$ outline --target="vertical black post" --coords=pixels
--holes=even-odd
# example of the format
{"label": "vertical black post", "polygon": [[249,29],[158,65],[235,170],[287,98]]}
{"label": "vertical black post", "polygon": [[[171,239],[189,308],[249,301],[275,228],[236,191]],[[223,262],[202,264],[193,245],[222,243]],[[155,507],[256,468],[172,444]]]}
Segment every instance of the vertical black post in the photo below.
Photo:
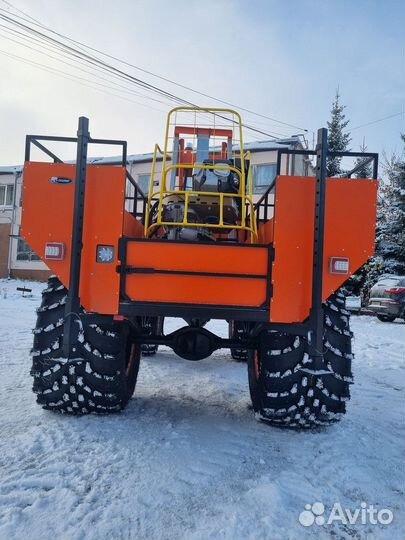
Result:
{"label": "vertical black post", "polygon": [[122,166],[126,168],[127,164],[127,142],[125,141],[122,146],[123,146],[122,153]]}
{"label": "vertical black post", "polygon": [[373,174],[372,178],[375,179],[379,178],[378,177],[378,154],[376,154],[374,158],[373,165]]}
{"label": "vertical black post", "polygon": [[279,176],[281,173],[281,161],[282,157],[280,149],[277,154],[277,161],[276,172],[276,176]]}
{"label": "vertical black post", "polygon": [[314,359],[314,369],[321,369],[323,366],[323,344],[324,320],[322,296],[323,286],[323,268],[324,246],[325,220],[326,182],[326,169],[328,149],[327,132],[327,128],[322,128],[318,130],[316,152],[317,159],[316,164],[316,183],[315,206],[315,219],[313,263],[311,322],[312,330],[311,344],[313,348],[312,354]]}
{"label": "vertical black post", "polygon": [[29,162],[30,160],[30,154],[31,140],[31,136],[27,135],[26,137],[25,150],[25,162]]}
{"label": "vertical black post", "polygon": [[69,289],[65,309],[65,321],[63,343],[63,353],[65,357],[69,358],[75,355],[72,349],[73,332],[74,324],[78,329],[76,319],[80,309],[80,275],[82,248],[82,240],[84,216],[85,189],[86,181],[87,151],[90,136],[88,128],[89,126],[89,120],[85,117],[80,117],[79,120],[77,138],[77,148],[76,169],[73,220],[71,254]]}

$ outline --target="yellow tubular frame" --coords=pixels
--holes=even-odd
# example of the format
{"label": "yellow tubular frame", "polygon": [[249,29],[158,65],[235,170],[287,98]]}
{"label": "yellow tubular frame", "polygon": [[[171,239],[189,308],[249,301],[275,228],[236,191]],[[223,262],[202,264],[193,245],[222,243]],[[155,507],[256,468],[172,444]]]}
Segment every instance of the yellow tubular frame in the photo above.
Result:
{"label": "yellow tubular frame", "polygon": [[[257,226],[253,200],[253,185],[251,167],[248,175],[248,194],[246,194],[245,159],[243,148],[242,120],[240,114],[230,109],[186,107],[177,107],[169,111],[166,126],[164,152],[160,149],[159,145],[155,145],[145,219],[144,234],[148,238],[153,231],[161,226],[182,226],[223,230],[227,229],[244,230],[250,234],[251,243],[257,242]],[[214,165],[215,169],[232,171],[239,175],[240,183],[240,192],[236,194],[232,193],[221,193],[187,190],[166,190],[167,175],[174,169],[189,169],[191,164],[172,164],[167,166],[169,131],[172,116],[178,112],[188,112],[224,113],[236,116],[239,129],[241,170],[230,166]],[[219,224],[190,223],[187,221],[190,196],[207,196],[219,198],[220,212]],[[162,221],[163,201],[165,197],[175,194],[184,196],[184,217],[182,222],[170,222]],[[223,223],[223,205],[225,197],[237,198],[241,199],[242,216],[240,225],[228,225]],[[154,191],[154,181],[158,152],[163,155],[162,174],[159,191]],[[154,199],[159,201],[157,221],[149,226],[150,209]],[[213,165],[199,165],[199,169],[212,169]],[[247,204],[249,208],[249,223],[247,223],[246,208]],[[250,160],[250,152],[247,156]]]}
{"label": "yellow tubular frame", "polygon": [[151,205],[154,194],[153,191],[154,183],[154,179],[156,168],[157,156],[158,152],[161,154],[165,155],[158,144],[155,144],[153,159],[150,179],[148,197],[148,201],[146,207],[145,219],[144,230],[144,234],[146,238],[148,235],[148,225]]}

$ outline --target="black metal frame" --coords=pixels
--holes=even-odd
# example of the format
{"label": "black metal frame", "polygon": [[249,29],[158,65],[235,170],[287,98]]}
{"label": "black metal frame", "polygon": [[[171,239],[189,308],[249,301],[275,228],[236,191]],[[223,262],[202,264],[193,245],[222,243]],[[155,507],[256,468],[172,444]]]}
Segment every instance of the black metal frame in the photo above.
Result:
{"label": "black metal frame", "polygon": [[[96,139],[90,137],[88,133],[88,144],[96,144],[120,146],[122,149],[121,163],[119,164],[126,169],[126,178],[134,189],[134,196],[129,196],[125,195],[125,201],[133,200],[133,209],[131,213],[143,223],[145,218],[147,201],[147,197],[142,191],[135,180],[127,169],[127,141],[122,140]],[[31,157],[31,147],[34,146],[41,150],[56,163],[63,163],[65,162],[39,141],[56,142],[66,142],[80,144],[80,137],[66,137],[54,136],[32,135],[27,135],[25,147],[25,162],[29,162]],[[88,162],[87,165],[108,166],[112,165],[109,161],[104,162]],[[80,122],[87,120],[87,130],[88,128],[88,119],[84,117],[79,117],[79,132],[80,130]],[[141,203],[141,210],[138,211],[138,204]]]}
{"label": "black metal frame", "polygon": [[72,349],[74,319],[75,315],[80,313],[80,279],[81,259],[83,243],[82,241],[84,218],[85,188],[86,183],[87,153],[90,136],[88,128],[89,123],[88,119],[80,116],[78,129],[75,188],[71,252],[71,257],[69,287],[65,309],[65,324],[63,338],[63,353],[68,359],[73,352]]}
{"label": "black metal frame", "polygon": [[368,163],[373,163],[373,170],[372,177],[373,179],[377,179],[378,171],[378,154],[368,153],[363,153],[356,157],[364,157],[365,159],[363,160],[351,170],[350,171],[345,173],[345,177],[350,178],[353,174],[359,170],[364,166],[370,164]]}
{"label": "black metal frame", "polygon": [[269,310],[265,308],[234,307],[217,305],[194,305],[177,303],[151,302],[144,302],[122,301],[120,304],[120,314],[126,317],[145,316],[156,317],[154,316],[174,317],[188,319],[205,319],[232,320],[256,322],[260,322],[264,323],[269,321]]}
{"label": "black metal frame", "polygon": [[[270,208],[274,208],[274,203],[270,203],[270,197],[274,194],[276,179],[281,173],[282,155],[301,155],[309,157],[317,156],[317,150],[292,149],[286,148],[277,150],[276,176],[265,192],[255,204],[255,209],[258,223],[266,223],[269,219]],[[345,173],[344,177],[349,178],[362,167],[370,163],[373,165],[372,179],[377,179],[378,171],[378,153],[358,152],[341,152],[327,151],[327,157],[364,157],[363,161],[351,170]]]}
{"label": "black metal frame", "polygon": [[[61,159],[42,144],[37,141],[78,143],[80,136],[79,134],[81,125],[86,121],[88,130],[88,119],[85,117],[79,117],[78,137],[43,136],[43,135],[26,135],[25,156],[25,162],[31,161],[30,157],[31,155],[31,144],[37,147],[47,155],[52,158],[55,163],[65,163]],[[88,135],[89,143],[94,144],[111,145],[122,146],[122,154],[121,165],[126,168],[127,162],[127,142],[122,140],[96,139],[91,138],[89,132]],[[97,163],[97,165],[102,165],[102,163]]]}
{"label": "black metal frame", "polygon": [[[134,196],[129,196],[125,195],[125,201],[129,200],[133,201],[133,209],[131,213],[135,218],[139,218],[139,219],[143,225],[145,222],[146,210],[148,199],[146,195],[142,191],[135,180],[129,172],[130,171],[126,170],[126,177],[134,189]],[[138,205],[139,201],[141,204],[141,209],[142,210],[138,211]]]}
{"label": "black metal frame", "polygon": [[[340,157],[340,158],[347,157],[362,157],[366,159],[352,170],[348,172],[346,177],[350,177],[356,171],[367,163],[373,163],[372,179],[377,179],[378,169],[378,153],[342,151],[343,152],[336,151],[331,151],[327,150],[327,158]],[[299,150],[286,148],[278,150],[276,173],[276,177],[281,174],[281,163],[283,154],[292,155],[317,156],[317,150]],[[274,181],[269,188],[271,190],[274,186]],[[319,137],[319,133],[323,128],[318,129],[318,139]]]}
{"label": "black metal frame", "polygon": [[323,357],[324,316],[322,307],[323,277],[323,266],[325,222],[326,184],[326,171],[328,150],[327,129],[323,128],[318,130],[316,152],[317,159],[316,166],[315,201],[315,210],[313,258],[312,289],[312,304],[310,312],[310,325],[312,328],[311,341],[311,345],[313,349],[314,369],[321,369],[322,365]]}
{"label": "black metal frame", "polygon": [[[253,337],[245,339],[241,344],[241,340],[233,338],[222,338],[204,329],[204,332],[211,334],[211,338],[213,345],[213,350],[224,348],[229,348],[242,347],[245,349],[254,350],[257,346],[256,341]],[[152,336],[145,334],[139,334],[134,337],[134,341],[143,344],[153,344],[164,345],[173,348],[175,338],[177,333],[184,329],[179,329],[166,335]],[[194,327],[197,332],[200,327]]]}

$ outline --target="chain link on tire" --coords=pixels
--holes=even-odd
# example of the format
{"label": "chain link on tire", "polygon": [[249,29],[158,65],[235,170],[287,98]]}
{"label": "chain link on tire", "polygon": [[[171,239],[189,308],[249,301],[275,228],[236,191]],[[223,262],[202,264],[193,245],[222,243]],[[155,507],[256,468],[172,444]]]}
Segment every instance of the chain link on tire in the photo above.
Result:
{"label": "chain link on tire", "polygon": [[37,311],[37,323],[34,331],[34,345],[32,351],[32,367],[31,374],[34,378],[33,389],[37,396],[37,402],[47,409],[70,414],[107,413],[119,411],[124,408],[134,392],[140,361],[140,346],[133,343],[131,336],[131,328],[128,322],[106,321],[105,317],[100,317],[100,324],[83,324],[78,313],[77,320],[79,330],[75,346],[77,357],[69,360],[62,357],[62,349],[64,322],[64,313],[67,291],[56,277],[51,277],[48,282],[48,287],[42,292],[42,302]]}
{"label": "chain link on tire", "polygon": [[338,421],[346,411],[346,403],[350,397],[349,386],[352,382],[351,362],[353,357],[351,345],[352,334],[349,325],[350,314],[345,308],[344,296],[340,293],[335,293],[326,303],[324,307],[324,365],[322,370],[315,371],[312,365],[311,348],[306,337],[276,332],[265,332],[261,337],[261,345],[258,350],[249,352],[248,370],[250,393],[254,409],[259,419],[273,425],[282,426],[308,428],[332,423]]}

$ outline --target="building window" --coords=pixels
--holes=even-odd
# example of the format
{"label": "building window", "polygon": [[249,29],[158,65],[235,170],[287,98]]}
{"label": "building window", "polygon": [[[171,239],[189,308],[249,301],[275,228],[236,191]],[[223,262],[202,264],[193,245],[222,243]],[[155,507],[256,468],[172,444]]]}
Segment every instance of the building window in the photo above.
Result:
{"label": "building window", "polygon": [[143,193],[143,194],[148,195],[149,191],[149,187],[151,175],[149,174],[138,174],[137,179],[137,181],[138,185]]}
{"label": "building window", "polygon": [[275,164],[264,164],[260,165],[252,165],[252,171],[254,190],[255,193],[262,193],[266,191],[271,182],[275,179],[276,175],[277,165]]}
{"label": "building window", "polygon": [[14,193],[14,185],[12,184],[2,184],[4,185],[0,185],[0,207],[12,207],[13,205]]}
{"label": "building window", "polygon": [[[29,246],[21,237],[18,238],[17,247],[17,252],[16,259],[20,261],[38,261],[41,259],[40,258]],[[20,235],[20,230],[19,233]]]}

